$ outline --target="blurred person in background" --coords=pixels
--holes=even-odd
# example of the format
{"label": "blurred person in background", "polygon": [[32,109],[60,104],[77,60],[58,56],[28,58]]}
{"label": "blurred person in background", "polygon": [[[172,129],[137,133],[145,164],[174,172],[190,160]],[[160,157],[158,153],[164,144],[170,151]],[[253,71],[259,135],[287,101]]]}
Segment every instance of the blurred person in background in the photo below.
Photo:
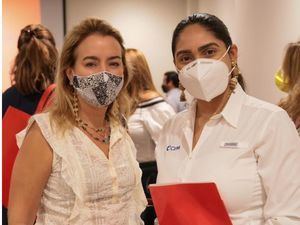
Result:
{"label": "blurred person in background", "polygon": [[[2,95],[2,102],[3,134],[6,138],[3,142],[3,190],[2,197],[4,206],[2,212],[3,224],[7,224],[7,205],[10,182],[10,177],[12,168],[18,149],[16,143],[15,134],[25,128],[27,121],[21,116],[28,114],[28,118],[38,110],[42,110],[47,103],[54,87],[52,84],[54,83],[58,54],[55,44],[54,38],[50,31],[44,26],[40,24],[32,24],[24,27],[21,31],[19,36],[17,45],[18,51],[13,64],[9,72],[11,83],[12,86],[5,91]],[[6,134],[10,136],[12,142],[7,142]],[[18,129],[15,133],[13,129]],[[12,121],[7,118],[12,118]],[[9,134],[14,133],[13,136]]]}
{"label": "blurred person in background", "polygon": [[181,94],[181,90],[179,88],[179,81],[177,72],[173,71],[169,71],[165,73],[164,74],[164,75],[162,87],[163,92],[167,94],[166,95],[165,99],[167,103],[171,105],[176,113],[184,110],[185,108],[186,110],[186,101],[181,101],[180,98]]}
{"label": "blurred person in background", "polygon": [[2,96],[2,118],[10,105],[21,110],[29,114],[33,114],[34,113],[41,96],[47,87],[54,83],[56,66],[57,62],[58,54],[55,44],[54,37],[48,29],[42,25],[38,24],[31,24],[33,25],[28,25],[22,29],[18,41],[18,52],[11,70],[11,74],[10,74],[12,86],[5,91]]}
{"label": "blurred person in background", "polygon": [[294,122],[300,136],[300,41],[297,42],[288,44],[283,61],[281,69],[277,73],[275,77],[275,81],[278,88],[282,91],[287,93],[288,95],[280,101],[279,106],[286,110],[289,115]]}
{"label": "blurred person in background", "polygon": [[[142,179],[143,187],[147,198],[150,198],[150,194],[148,188],[148,184],[156,182],[157,170],[156,161],[154,152],[156,144],[163,126],[166,121],[175,114],[173,109],[160,95],[155,88],[147,61],[143,53],[136,49],[131,48],[126,50],[126,59],[128,63],[128,68],[131,79],[127,88],[130,99],[130,116],[128,120],[128,129],[137,150],[137,159],[143,172]],[[147,207],[146,211],[144,212],[143,217],[145,224],[149,225],[153,224],[155,216],[153,208]]]}

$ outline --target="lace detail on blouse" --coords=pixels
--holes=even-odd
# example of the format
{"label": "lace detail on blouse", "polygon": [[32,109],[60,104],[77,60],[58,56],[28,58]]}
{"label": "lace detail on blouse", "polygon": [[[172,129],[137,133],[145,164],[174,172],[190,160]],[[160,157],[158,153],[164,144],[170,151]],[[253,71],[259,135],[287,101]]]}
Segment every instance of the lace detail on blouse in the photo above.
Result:
{"label": "lace detail on blouse", "polygon": [[52,172],[43,193],[39,210],[38,211],[36,225],[61,225],[65,224],[80,225],[90,225],[99,224],[108,225],[132,225],[143,224],[140,215],[146,205],[146,201],[141,184],[141,172],[135,159],[135,148],[130,138],[126,132],[122,127],[112,127],[109,160],[104,154],[82,131],[75,127],[73,130],[67,131],[63,137],[59,136],[55,128],[51,128],[48,113],[44,113],[33,116],[30,120],[27,129],[21,132],[17,137],[19,146],[23,140],[29,127],[36,121],[41,130],[43,135],[53,150],[53,157]]}

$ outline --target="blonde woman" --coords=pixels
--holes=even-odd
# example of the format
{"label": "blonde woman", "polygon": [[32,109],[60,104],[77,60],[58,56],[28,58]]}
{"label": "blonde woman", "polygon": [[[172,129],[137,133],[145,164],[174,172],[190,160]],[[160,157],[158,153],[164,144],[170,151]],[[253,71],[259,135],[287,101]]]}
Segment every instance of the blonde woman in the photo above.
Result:
{"label": "blonde woman", "polygon": [[[137,159],[143,171],[142,180],[145,193],[147,197],[151,197],[147,188],[149,183],[155,183],[156,179],[157,171],[154,152],[156,143],[163,125],[171,116],[175,115],[173,108],[167,103],[164,100],[157,91],[153,83],[152,78],[148,64],[144,55],[142,52],[136,49],[126,49],[126,59],[128,62],[129,70],[131,77],[130,83],[127,88],[130,96],[131,107],[128,123],[129,132],[137,149]],[[154,216],[154,212],[149,209],[143,215],[146,224],[153,224]]]}
{"label": "blonde woman", "polygon": [[129,84],[127,88],[130,98],[130,116],[128,121],[129,131],[137,149],[137,160],[140,162],[144,162],[155,161],[154,148],[155,150],[155,143],[159,137],[159,133],[164,123],[175,113],[171,106],[167,104],[157,91],[154,85],[149,67],[145,57],[141,51],[132,48],[130,49],[126,49],[126,58],[128,62],[130,75],[132,76]]}
{"label": "blonde woman", "polygon": [[300,41],[297,42],[288,44],[288,45],[283,62],[281,71],[283,76],[283,83],[286,88],[280,88],[288,93],[288,96],[279,103],[279,106],[286,110],[294,122],[300,136]]}
{"label": "blonde woman", "polygon": [[140,214],[145,207],[145,199],[140,181],[141,173],[135,158],[135,147],[126,131],[121,125],[121,113],[126,113],[126,95],[124,91],[128,80],[123,43],[120,33],[104,21],[97,19],[87,19],[72,29],[65,40],[61,55],[57,80],[56,101],[50,112],[37,115],[32,118],[26,130],[18,136],[20,151],[14,167],[8,212],[10,225],[23,224],[33,224],[36,218],[36,224],[70,224],[74,225],[93,224],[117,225],[124,224],[136,225],[141,223]]}

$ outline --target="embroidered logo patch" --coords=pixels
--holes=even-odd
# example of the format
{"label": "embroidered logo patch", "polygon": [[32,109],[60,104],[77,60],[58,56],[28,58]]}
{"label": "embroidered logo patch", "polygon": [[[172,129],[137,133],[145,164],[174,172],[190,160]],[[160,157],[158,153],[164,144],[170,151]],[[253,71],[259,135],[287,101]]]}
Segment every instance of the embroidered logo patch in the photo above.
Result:
{"label": "embroidered logo patch", "polygon": [[180,149],[180,145],[168,145],[166,149],[166,151],[175,151]]}

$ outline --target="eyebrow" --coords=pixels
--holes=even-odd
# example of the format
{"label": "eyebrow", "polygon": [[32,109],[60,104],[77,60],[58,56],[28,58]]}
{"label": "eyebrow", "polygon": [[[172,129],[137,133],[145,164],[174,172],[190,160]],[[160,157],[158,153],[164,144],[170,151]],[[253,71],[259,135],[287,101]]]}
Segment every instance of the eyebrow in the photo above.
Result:
{"label": "eyebrow", "polygon": [[220,47],[217,43],[213,42],[206,44],[198,48],[198,51],[203,51],[203,50],[213,46]]}
{"label": "eyebrow", "polygon": [[[99,61],[98,57],[94,56],[87,56],[83,58],[83,60],[87,60],[92,59],[90,60],[95,60]],[[121,58],[120,56],[111,56],[113,57],[109,57],[108,60],[118,59],[122,59]]]}
{"label": "eyebrow", "polygon": [[98,62],[99,59],[97,57],[93,56],[87,56],[82,59],[84,60],[89,60],[87,59],[97,60]]}
{"label": "eyebrow", "polygon": [[123,59],[119,56],[111,56],[113,57],[109,57],[108,60],[119,59]]}
{"label": "eyebrow", "polygon": [[[199,47],[198,48],[197,50],[200,52],[200,51],[204,51],[203,50],[213,46],[220,47],[217,43],[213,42],[211,42],[209,43]],[[192,52],[189,50],[181,50],[182,51],[178,51],[176,54],[176,58],[177,57],[181,54],[188,53]]]}

